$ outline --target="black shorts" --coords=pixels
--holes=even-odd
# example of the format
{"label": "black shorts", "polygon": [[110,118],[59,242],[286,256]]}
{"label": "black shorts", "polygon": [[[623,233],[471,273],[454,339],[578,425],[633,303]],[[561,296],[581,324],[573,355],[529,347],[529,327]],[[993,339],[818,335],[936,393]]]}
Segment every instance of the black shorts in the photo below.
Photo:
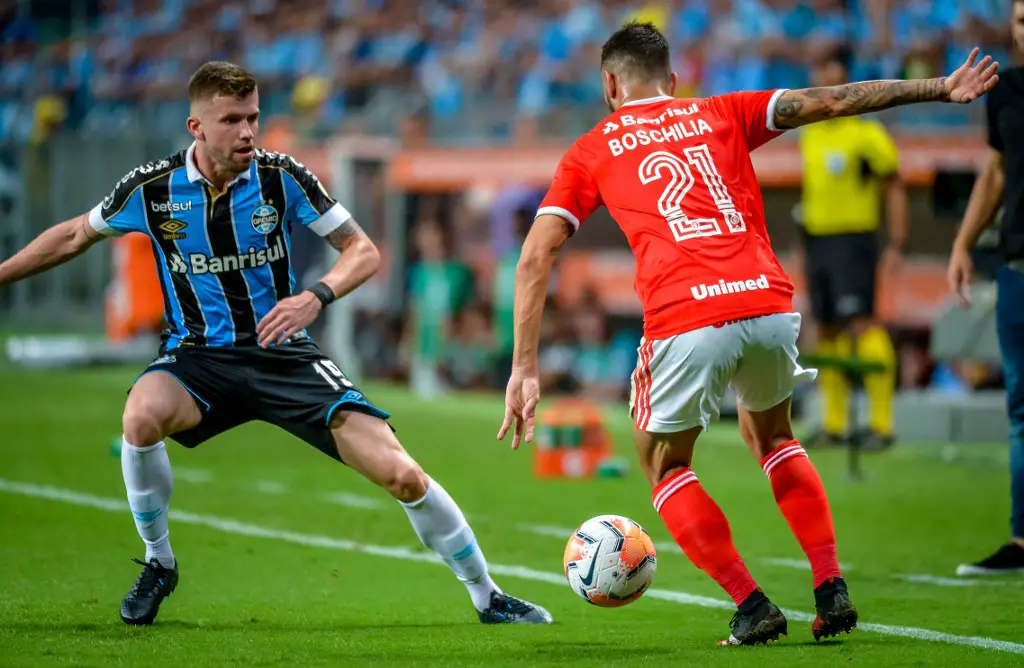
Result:
{"label": "black shorts", "polygon": [[826,325],[845,326],[853,317],[874,315],[878,253],[874,232],[823,236],[805,235],[805,262],[807,283],[813,316],[818,323]]}
{"label": "black shorts", "polygon": [[263,421],[278,426],[340,461],[329,427],[333,415],[339,410],[360,412],[386,420],[392,416],[373,405],[365,396],[314,343],[307,341],[268,349],[255,347],[223,348],[178,347],[154,361],[140,376],[157,372],[170,374],[193,396],[204,417],[197,427],[170,436],[184,446],[192,448],[217,435],[253,420]]}

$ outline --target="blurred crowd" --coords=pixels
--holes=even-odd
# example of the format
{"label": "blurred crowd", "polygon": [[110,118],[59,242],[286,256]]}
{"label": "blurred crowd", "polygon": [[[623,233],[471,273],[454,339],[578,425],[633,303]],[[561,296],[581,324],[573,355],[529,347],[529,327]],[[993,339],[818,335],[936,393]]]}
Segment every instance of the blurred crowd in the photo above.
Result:
{"label": "blurred crowd", "polygon": [[[66,3],[0,0],[0,139],[41,139],[60,127],[114,130],[141,119],[177,127],[184,111],[183,83],[202,60],[227,59],[242,63],[259,77],[266,115],[315,110],[315,122],[324,129],[336,128],[382,94],[418,104],[433,118],[458,117],[468,106],[499,109],[518,117],[540,117],[567,106],[600,103],[601,93],[596,67],[601,43],[615,26],[628,19],[652,20],[665,31],[676,49],[674,61],[684,95],[807,84],[809,64],[838,42],[855,44],[854,79],[936,75],[957,65],[972,45],[980,44],[997,56],[1005,53],[1008,0],[551,0],[293,0],[72,0]],[[59,4],[67,15],[62,20],[51,12]]]}

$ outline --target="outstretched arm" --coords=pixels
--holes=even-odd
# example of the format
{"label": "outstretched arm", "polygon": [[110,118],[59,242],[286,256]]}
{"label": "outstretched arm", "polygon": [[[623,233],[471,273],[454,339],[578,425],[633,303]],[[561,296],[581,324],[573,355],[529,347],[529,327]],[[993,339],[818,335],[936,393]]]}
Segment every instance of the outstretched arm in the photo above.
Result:
{"label": "outstretched arm", "polygon": [[0,265],[0,287],[43,272],[68,261],[81,254],[104,237],[90,226],[88,214],[83,214],[47,229],[23,249]]}
{"label": "outstretched arm", "polygon": [[279,345],[312,323],[327,304],[350,293],[376,273],[380,264],[380,255],[374,243],[351,217],[324,237],[341,255],[332,267],[319,283],[297,295],[280,301],[261,321],[257,326],[258,343],[262,346]]}
{"label": "outstretched arm", "polygon": [[552,269],[558,251],[571,234],[573,229],[569,221],[559,215],[543,214],[536,218],[525,240],[516,272],[514,310],[515,317],[513,367],[506,394],[506,414],[497,438],[502,439],[514,423],[512,449],[518,448],[522,440],[532,441],[534,428],[534,414],[539,398],[539,344],[542,318]]}
{"label": "outstretched arm", "polygon": [[782,94],[775,107],[774,124],[778,129],[790,129],[831,118],[863,114],[914,103],[929,102],[949,102],[966,104],[987,93],[998,81],[998,65],[989,55],[976,63],[979,51],[976,47],[965,63],[949,76],[931,79],[870,81],[836,86],[790,90]]}

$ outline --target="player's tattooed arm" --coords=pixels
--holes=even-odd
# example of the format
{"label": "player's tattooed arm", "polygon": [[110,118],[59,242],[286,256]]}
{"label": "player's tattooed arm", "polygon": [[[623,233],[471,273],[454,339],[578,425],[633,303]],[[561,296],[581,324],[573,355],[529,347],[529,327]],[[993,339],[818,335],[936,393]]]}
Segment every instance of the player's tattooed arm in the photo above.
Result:
{"label": "player's tattooed arm", "polygon": [[353,218],[350,218],[325,237],[328,243],[339,252],[343,252],[362,237],[366,237],[366,234]]}
{"label": "player's tattooed arm", "polygon": [[345,296],[375,274],[380,264],[380,254],[375,244],[352,217],[325,236],[326,241],[341,254],[337,261],[322,281],[330,287],[337,298]]}
{"label": "player's tattooed arm", "polygon": [[926,102],[968,103],[988,92],[997,82],[998,65],[988,56],[976,63],[978,52],[976,48],[965,63],[949,76],[931,79],[870,81],[836,86],[792,90],[784,92],[776,103],[773,120],[776,128],[789,129],[832,118],[869,113],[907,104]]}
{"label": "player's tattooed arm", "polygon": [[875,81],[786,91],[778,100],[775,110],[775,125],[779,128],[792,128],[837,117],[857,115],[917,102],[942,101],[947,98],[943,78],[899,81]]}

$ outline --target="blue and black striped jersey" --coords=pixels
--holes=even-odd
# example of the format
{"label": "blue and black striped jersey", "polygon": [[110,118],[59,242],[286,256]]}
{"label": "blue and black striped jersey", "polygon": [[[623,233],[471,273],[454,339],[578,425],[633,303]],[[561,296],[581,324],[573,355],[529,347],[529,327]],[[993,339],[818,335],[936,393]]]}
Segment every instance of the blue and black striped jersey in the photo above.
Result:
{"label": "blue and black striped jersey", "polygon": [[350,214],[329,195],[313,173],[288,155],[256,150],[251,166],[218,193],[196,168],[193,146],[160,160],[135,168],[117,183],[112,192],[88,214],[93,229],[110,237],[136,231],[150,236],[163,288],[166,320],[165,348],[169,350],[182,345],[219,347],[257,345],[256,325],[279,301],[293,294],[296,280],[290,262],[290,233],[294,224],[303,225],[325,237],[350,219]]}

